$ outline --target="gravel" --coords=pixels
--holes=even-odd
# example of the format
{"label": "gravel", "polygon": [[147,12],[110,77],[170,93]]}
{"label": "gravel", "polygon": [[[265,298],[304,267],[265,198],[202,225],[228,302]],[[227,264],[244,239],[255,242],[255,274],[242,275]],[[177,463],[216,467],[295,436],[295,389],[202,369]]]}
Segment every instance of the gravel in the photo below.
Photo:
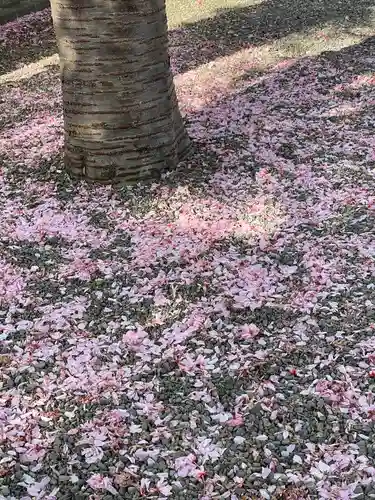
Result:
{"label": "gravel", "polygon": [[[13,121],[0,132],[2,218],[0,224],[0,425],[4,434],[0,446],[0,495],[8,500],[32,498],[58,499],[163,498],[183,499],[242,498],[296,499],[375,498],[375,417],[374,154],[372,107],[373,100],[374,42],[370,39],[349,47],[292,60],[277,52],[274,63],[261,73],[244,71],[258,64],[256,48],[245,45],[241,51],[176,77],[180,103],[197,148],[191,160],[156,183],[120,188],[89,186],[68,179],[63,171],[61,155],[61,109],[57,70],[53,69],[13,85],[0,85],[1,111],[8,109]],[[173,62],[177,72],[185,52],[173,48]]]}

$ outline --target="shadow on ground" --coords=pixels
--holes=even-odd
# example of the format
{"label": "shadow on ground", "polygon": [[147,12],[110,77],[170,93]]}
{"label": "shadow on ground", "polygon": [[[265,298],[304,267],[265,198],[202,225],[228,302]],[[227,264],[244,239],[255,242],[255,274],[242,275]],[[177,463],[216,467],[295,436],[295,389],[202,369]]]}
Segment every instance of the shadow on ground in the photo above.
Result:
{"label": "shadow on ground", "polygon": [[[281,61],[259,75],[212,95],[212,87],[218,83],[196,72],[191,99],[181,99],[198,150],[193,158],[151,190],[149,185],[118,189],[119,200],[108,190],[70,182],[63,173],[58,149],[42,150],[54,132],[62,138],[57,72],[40,75],[12,89],[0,85],[0,106],[18,107],[8,128],[18,136],[18,150],[8,150],[2,162],[4,219],[19,229],[13,248],[6,239],[7,261],[33,271],[28,293],[34,297],[8,315],[15,332],[5,343],[2,368],[7,375],[5,391],[9,435],[30,445],[30,424],[43,437],[56,437],[56,441],[42,441],[46,455],[37,456],[41,466],[34,480],[52,476],[55,484],[62,483],[66,495],[86,497],[86,482],[94,477],[113,478],[124,428],[126,433],[130,424],[108,419],[125,404],[140,429],[147,419],[145,439],[133,438],[134,464],[144,463],[143,444],[160,437],[160,448],[167,453],[155,470],[173,471],[167,460],[187,453],[197,442],[228,447],[232,452],[220,458],[220,469],[204,458],[207,482],[200,481],[190,497],[196,498],[217,474],[226,479],[216,496],[227,496],[224,487],[248,498],[275,484],[273,475],[261,483],[250,479],[258,474],[245,474],[243,488],[232,482],[239,459],[251,470],[276,465],[309,486],[309,492],[286,484],[292,476],[283,475],[282,490],[274,498],[337,498],[343,492],[350,499],[347,485],[370,484],[374,454],[373,379],[369,372],[373,346],[373,212],[369,203],[374,191],[374,165],[368,156],[374,144],[374,37],[355,46],[294,61]],[[126,320],[126,324],[147,325],[158,308],[155,289],[172,304],[165,317],[147,336],[146,352],[129,350],[133,337],[120,349],[125,327],[110,328],[114,321]],[[88,466],[79,438],[96,424],[107,440],[106,416],[109,428],[104,461]],[[236,221],[252,223],[254,238],[239,238],[232,230],[223,233],[219,225],[229,208]],[[15,466],[10,465],[3,484],[16,499],[23,497]],[[43,396],[57,417],[48,427],[38,426],[46,412],[36,413]],[[188,424],[177,425],[182,415],[197,415],[198,438],[186,432]],[[62,475],[72,463],[80,483],[69,486]],[[311,472],[323,462],[328,479],[322,484]],[[141,498],[137,483],[133,493],[119,487],[119,498]],[[234,415],[230,427],[209,416],[217,413]],[[272,241],[254,240],[263,234],[267,215]],[[186,187],[173,202],[168,186]],[[82,408],[73,419],[61,417],[75,406]],[[240,447],[232,448],[233,438],[248,435]],[[280,215],[261,208],[272,200]],[[89,278],[76,279],[79,269],[88,270]],[[107,236],[116,235],[112,248],[106,247]],[[284,456],[289,442],[297,455]],[[106,273],[111,258],[118,267]],[[196,367],[199,359],[199,371],[190,372],[188,363]],[[369,490],[360,488],[359,494],[366,499]],[[328,476],[326,461],[335,465]],[[213,452],[205,445],[201,457]],[[0,133],[0,145],[4,148],[4,130]],[[164,199],[162,209],[151,204]],[[138,258],[141,266],[127,267]],[[24,320],[35,321],[31,331]],[[200,92],[207,100],[193,99]],[[31,102],[26,110],[25,93]],[[209,238],[208,250],[201,242]]]}
{"label": "shadow on ground", "polygon": [[[375,37],[370,37],[361,43],[336,51],[328,51],[318,56],[301,58],[295,62],[291,61],[285,66],[278,64],[266,71],[256,74],[251,78],[238,90],[231,88],[227,92],[214,96],[209,104],[189,110],[181,103],[191,134],[195,142],[195,151],[187,163],[182,163],[177,172],[173,172],[161,182],[173,187],[183,185],[198,193],[215,170],[222,166],[221,158],[225,157],[228,161],[228,168],[242,167],[246,175],[254,177],[261,168],[273,168],[274,163],[283,162],[297,165],[303,163],[312,165],[326,162],[339,165],[341,161],[353,161],[363,175],[367,175],[365,153],[372,136],[374,108],[374,92],[370,75],[375,72],[375,60],[373,53],[375,46]],[[24,168],[18,163],[12,169],[11,175],[17,183],[26,175],[33,177],[38,182],[57,180],[58,191],[65,200],[71,198],[80,182],[72,181],[61,171],[62,161],[59,154],[52,162],[43,162],[39,169]],[[38,132],[38,127],[31,127],[36,136],[23,139],[26,154],[45,140],[45,131]],[[126,196],[143,196],[147,205],[149,184],[144,184],[130,188],[116,188]],[[290,119],[290,132],[284,134],[280,120]],[[266,147],[272,152],[269,158],[261,157]],[[49,99],[53,108],[47,112],[54,114],[56,107],[50,94]],[[240,166],[236,157],[238,150],[243,152]],[[282,144],[276,145],[280,134],[284,137]],[[20,88],[28,88],[28,83],[20,82]],[[39,112],[41,108],[34,108],[34,112]],[[52,83],[50,92],[54,92]],[[34,141],[27,145],[27,140]],[[95,186],[88,186],[95,191]],[[57,81],[58,75],[52,79]]]}
{"label": "shadow on ground", "polygon": [[[181,28],[170,31],[170,39],[171,51],[179,50],[182,45],[184,49],[184,57],[176,70],[178,74],[196,68],[221,56],[226,56],[248,46],[257,46],[279,40],[294,34],[306,34],[309,30],[323,28],[328,24],[337,30],[336,36],[350,32],[358,27],[370,29],[372,12],[375,5],[375,0],[266,0],[266,1],[245,7],[225,9],[219,9],[214,17],[187,24]],[[48,15],[43,16],[43,21],[33,19],[39,14],[33,14],[24,21],[29,35],[27,40],[19,40],[10,32],[11,43],[8,47],[0,43],[0,72],[5,73],[25,64],[35,61],[39,58],[53,54],[56,50],[52,21]],[[0,35],[4,28],[0,26]]]}
{"label": "shadow on ground", "polygon": [[36,12],[45,8],[49,7],[49,0],[0,0],[0,25],[28,14],[32,12]]}
{"label": "shadow on ground", "polygon": [[[372,132],[375,122],[373,118],[375,110],[374,101],[375,46],[375,37],[369,37],[361,43],[335,51],[326,51],[318,56],[304,57],[296,61],[287,61],[286,67],[281,63],[266,71],[255,73],[253,78],[245,74],[244,79],[249,78],[245,89],[231,91],[213,100],[210,105],[187,113],[187,121],[193,137],[197,137],[195,152],[188,164],[182,163],[178,172],[169,176],[166,182],[170,185],[186,185],[194,191],[217,169],[221,167],[220,157],[233,158],[233,163],[228,159],[228,168],[236,169],[236,153],[242,150],[242,166],[252,178],[262,168],[273,168],[274,164],[285,162],[291,165],[325,163],[340,166],[341,162],[352,162],[358,170],[358,180],[362,180],[362,175],[371,179],[365,152],[372,143]],[[271,154],[268,158],[258,154],[257,149],[269,148]],[[282,131],[282,121],[286,116],[291,132]],[[279,136],[285,137],[277,147]]]}
{"label": "shadow on ground", "polygon": [[37,61],[44,57],[50,56],[57,51],[56,42],[49,7],[37,12],[33,12],[18,19],[0,26],[0,75],[13,71],[26,65]]}
{"label": "shadow on ground", "polygon": [[[224,56],[229,55],[243,48],[260,45],[280,40],[289,35],[307,34],[309,30],[324,28],[327,24],[336,29],[338,33],[347,33],[358,27],[365,28],[371,28],[371,18],[375,4],[375,0],[342,0],[267,0],[256,5],[232,9],[219,9],[214,17],[187,24],[183,28],[186,39],[195,41],[192,45],[197,48],[192,53],[192,57],[185,61],[185,67],[181,67],[181,72],[195,68],[210,61],[219,55]],[[173,42],[174,33],[170,34]]]}

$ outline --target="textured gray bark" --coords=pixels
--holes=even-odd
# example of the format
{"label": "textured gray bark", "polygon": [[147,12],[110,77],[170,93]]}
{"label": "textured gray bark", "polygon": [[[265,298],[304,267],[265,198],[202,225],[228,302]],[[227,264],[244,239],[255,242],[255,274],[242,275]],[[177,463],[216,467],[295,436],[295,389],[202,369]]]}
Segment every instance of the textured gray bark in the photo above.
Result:
{"label": "textured gray bark", "polygon": [[190,143],[179,109],[169,63],[167,27],[165,0],[51,0],[52,14],[60,56],[64,114],[65,144],[65,165],[73,175],[95,181],[108,182],[136,182],[175,167],[190,151]]}

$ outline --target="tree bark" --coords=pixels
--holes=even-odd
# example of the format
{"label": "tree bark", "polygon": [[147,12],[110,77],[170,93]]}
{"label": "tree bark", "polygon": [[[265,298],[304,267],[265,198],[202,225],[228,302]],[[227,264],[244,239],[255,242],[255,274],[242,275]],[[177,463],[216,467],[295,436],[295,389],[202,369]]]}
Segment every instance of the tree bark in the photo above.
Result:
{"label": "tree bark", "polygon": [[119,182],[133,183],[159,174],[163,171],[174,168],[180,160],[184,159],[190,150],[190,142],[179,109],[169,62],[167,25],[165,0],[51,0],[52,16],[57,39],[60,58],[63,97],[66,168],[75,176],[106,183]]}

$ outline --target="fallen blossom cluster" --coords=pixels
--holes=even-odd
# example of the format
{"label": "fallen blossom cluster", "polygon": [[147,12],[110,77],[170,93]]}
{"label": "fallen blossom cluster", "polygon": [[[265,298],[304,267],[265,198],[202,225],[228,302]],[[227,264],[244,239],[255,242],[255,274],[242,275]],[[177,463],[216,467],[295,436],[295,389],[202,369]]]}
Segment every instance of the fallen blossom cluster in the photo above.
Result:
{"label": "fallen blossom cluster", "polygon": [[[198,150],[191,159],[157,183],[121,189],[85,185],[68,179],[61,164],[62,116],[58,70],[54,67],[15,85],[0,84],[1,114],[11,106],[12,119],[0,132],[0,191],[2,210],[0,225],[0,499],[44,499],[170,498],[213,499],[272,498],[325,499],[375,498],[375,326],[375,238],[373,105],[375,60],[372,40],[314,57],[275,60],[262,74],[248,72],[259,64],[259,50],[250,46],[187,71],[183,43],[189,31],[180,30],[171,35],[173,64],[180,104]],[[14,32],[21,33],[20,21],[1,28],[1,37],[9,43]]]}

